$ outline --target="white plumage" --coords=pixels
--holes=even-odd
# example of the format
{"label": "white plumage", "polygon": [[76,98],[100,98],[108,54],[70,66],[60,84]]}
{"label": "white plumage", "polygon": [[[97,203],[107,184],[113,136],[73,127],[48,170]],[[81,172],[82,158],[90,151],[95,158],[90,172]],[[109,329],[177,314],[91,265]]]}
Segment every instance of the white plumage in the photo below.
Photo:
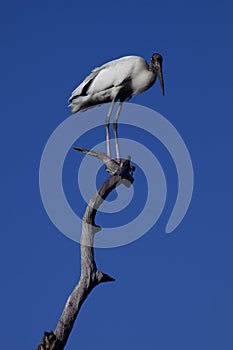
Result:
{"label": "white plumage", "polygon": [[116,60],[111,61],[99,67],[95,68],[73,92],[69,100],[69,105],[73,114],[81,110],[85,110],[91,107],[112,101],[105,123],[106,129],[107,153],[110,158],[109,124],[110,118],[115,103],[118,99],[120,101],[113,124],[116,147],[117,158],[120,158],[117,133],[117,123],[122,105],[123,101],[130,99],[131,97],[148,89],[154,84],[157,76],[159,77],[162,89],[162,93],[164,94],[164,86],[162,72],[162,56],[159,54],[152,54],[149,66],[147,63],[142,57],[134,56],[126,56]]}

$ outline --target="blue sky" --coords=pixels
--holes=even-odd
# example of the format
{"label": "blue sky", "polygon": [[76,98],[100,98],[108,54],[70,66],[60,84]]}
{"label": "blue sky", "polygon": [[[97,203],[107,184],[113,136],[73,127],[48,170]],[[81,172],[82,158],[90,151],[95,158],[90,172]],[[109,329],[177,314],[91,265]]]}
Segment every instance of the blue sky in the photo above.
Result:
{"label": "blue sky", "polygon": [[[98,286],[88,298],[81,311],[66,349],[101,347],[107,349],[132,348],[136,350],[145,348],[190,350],[229,349],[233,347],[233,285],[232,274],[233,270],[232,204],[232,98],[232,5],[230,1],[116,1],[83,2],[71,0],[43,1],[38,2],[26,1],[11,1],[2,3],[0,13],[2,125],[1,146],[2,222],[1,265],[1,290],[2,348],[13,349],[35,349],[44,331],[54,329],[67,298],[78,279],[80,268],[79,246],[59,232],[50,221],[41,203],[38,180],[40,158],[48,138],[55,128],[70,115],[66,102],[73,88],[95,67],[111,59],[130,54],[140,55],[148,60],[153,52],[160,52],[164,58],[165,97],[162,97],[158,84],[145,93],[135,97],[132,102],[155,109],[172,122],[184,139],[191,155],[195,173],[195,188],[191,205],[185,218],[173,234],[167,236],[164,231],[175,197],[177,181],[170,157],[159,144],[158,157],[166,170],[168,185],[168,198],[164,211],[156,225],[138,241],[120,248],[95,250],[98,267],[116,278],[116,283]],[[73,168],[82,157],[71,152],[66,161],[64,182],[71,202],[76,203],[72,190],[77,184],[68,182],[75,179]],[[122,124],[119,130],[122,136],[128,132]],[[146,137],[141,136],[142,142],[149,143]],[[80,201],[81,211],[86,208]],[[152,143],[155,153],[157,145]]]}

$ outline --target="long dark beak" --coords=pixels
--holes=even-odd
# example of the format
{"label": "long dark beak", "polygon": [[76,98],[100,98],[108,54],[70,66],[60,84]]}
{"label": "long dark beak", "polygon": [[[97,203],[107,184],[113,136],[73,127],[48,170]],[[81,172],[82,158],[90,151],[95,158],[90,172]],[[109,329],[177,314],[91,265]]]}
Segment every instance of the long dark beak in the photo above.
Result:
{"label": "long dark beak", "polygon": [[160,63],[157,71],[157,74],[159,78],[162,91],[162,95],[164,96],[164,83],[163,76],[162,67],[162,63]]}

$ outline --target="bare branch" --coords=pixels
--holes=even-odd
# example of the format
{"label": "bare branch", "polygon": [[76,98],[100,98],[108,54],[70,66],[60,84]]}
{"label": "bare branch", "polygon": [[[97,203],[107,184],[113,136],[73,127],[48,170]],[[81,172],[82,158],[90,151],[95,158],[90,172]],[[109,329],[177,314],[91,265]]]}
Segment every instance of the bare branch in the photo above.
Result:
{"label": "bare branch", "polygon": [[80,309],[83,303],[94,287],[101,283],[115,281],[114,278],[98,270],[95,262],[93,245],[94,241],[94,234],[101,230],[101,228],[95,224],[95,217],[98,209],[101,204],[114,189],[121,184],[123,184],[128,187],[133,183],[132,171],[134,171],[134,167],[130,166],[130,158],[125,159],[119,163],[111,159],[103,153],[96,152],[87,150],[76,146],[75,149],[98,158],[106,164],[106,170],[112,174],[100,187],[91,199],[86,209],[82,222],[82,230],[80,246],[81,252],[81,276],[79,281],[67,301],[62,314],[58,322],[55,332],[45,332],[44,337],[36,350],[63,350],[70,334]]}

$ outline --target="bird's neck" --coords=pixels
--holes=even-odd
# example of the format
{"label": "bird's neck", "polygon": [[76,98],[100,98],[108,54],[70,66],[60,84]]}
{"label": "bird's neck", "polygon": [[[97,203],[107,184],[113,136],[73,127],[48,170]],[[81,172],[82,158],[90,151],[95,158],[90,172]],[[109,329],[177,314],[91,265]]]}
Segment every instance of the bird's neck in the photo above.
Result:
{"label": "bird's neck", "polygon": [[150,70],[153,74],[157,75],[157,69],[155,65],[151,60],[149,66],[149,72]]}

